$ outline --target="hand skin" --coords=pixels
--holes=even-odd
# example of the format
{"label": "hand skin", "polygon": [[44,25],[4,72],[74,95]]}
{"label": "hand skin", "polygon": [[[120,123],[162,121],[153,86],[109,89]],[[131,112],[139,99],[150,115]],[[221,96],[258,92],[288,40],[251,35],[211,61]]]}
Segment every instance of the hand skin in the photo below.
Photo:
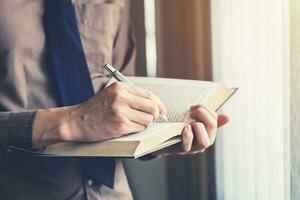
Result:
{"label": "hand skin", "polygon": [[74,106],[58,108],[54,108],[39,110],[36,116],[33,128],[32,140],[33,148],[39,148],[47,146],[54,143],[69,141],[75,141],[88,142],[105,140],[125,135],[129,133],[141,131],[145,129],[151,123],[158,118],[159,114],[165,114],[166,110],[165,106],[158,99],[154,94],[146,90],[133,85],[119,82],[116,82],[95,95],[85,102]]}
{"label": "hand skin", "polygon": [[181,155],[192,154],[203,152],[210,146],[214,143],[216,137],[217,129],[222,126],[223,126],[229,122],[228,116],[221,114],[219,115],[215,112],[203,105],[195,105],[190,107],[190,116],[194,121],[187,125],[183,130],[181,135],[182,137],[182,143],[178,145],[174,145],[169,147],[153,153],[153,155],[157,156],[173,154],[177,154]]}

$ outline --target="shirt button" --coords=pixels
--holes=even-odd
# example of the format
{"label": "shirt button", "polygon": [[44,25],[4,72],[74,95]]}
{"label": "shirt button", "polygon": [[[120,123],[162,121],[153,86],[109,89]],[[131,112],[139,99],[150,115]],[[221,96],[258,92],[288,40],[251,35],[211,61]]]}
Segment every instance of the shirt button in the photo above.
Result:
{"label": "shirt button", "polygon": [[87,182],[87,184],[88,186],[92,186],[93,184],[93,180],[89,179]]}

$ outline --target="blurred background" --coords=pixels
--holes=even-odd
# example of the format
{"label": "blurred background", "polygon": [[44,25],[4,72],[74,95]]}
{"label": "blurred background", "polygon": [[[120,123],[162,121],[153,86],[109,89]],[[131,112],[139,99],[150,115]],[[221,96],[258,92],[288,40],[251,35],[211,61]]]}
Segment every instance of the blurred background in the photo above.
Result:
{"label": "blurred background", "polygon": [[134,195],[136,200],[163,200],[167,199],[206,200],[247,200],[260,199],[265,200],[300,199],[300,164],[300,157],[297,153],[300,147],[300,115],[300,91],[300,75],[300,59],[296,56],[300,54],[300,2],[296,0],[172,0],[131,0],[131,10],[138,48],[137,55],[137,75],[220,81],[239,89],[238,93],[227,103],[221,112],[227,113],[231,118],[230,124],[219,130],[215,145],[204,153],[190,156],[172,156],[148,161],[128,160],[124,161]]}

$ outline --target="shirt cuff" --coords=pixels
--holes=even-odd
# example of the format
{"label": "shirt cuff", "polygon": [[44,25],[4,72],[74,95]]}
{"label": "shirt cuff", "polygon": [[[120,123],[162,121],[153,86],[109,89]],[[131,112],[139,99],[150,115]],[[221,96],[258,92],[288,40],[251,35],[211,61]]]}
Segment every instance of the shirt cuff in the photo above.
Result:
{"label": "shirt cuff", "polygon": [[33,111],[11,112],[0,112],[0,149],[6,149],[10,146],[13,146],[21,148],[28,149],[32,148],[32,132],[33,124],[35,117],[37,113],[37,109]]}

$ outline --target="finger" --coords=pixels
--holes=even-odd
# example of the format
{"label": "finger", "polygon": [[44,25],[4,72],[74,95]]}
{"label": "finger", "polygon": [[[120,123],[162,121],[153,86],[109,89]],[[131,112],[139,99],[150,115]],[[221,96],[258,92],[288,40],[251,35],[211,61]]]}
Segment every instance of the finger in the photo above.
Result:
{"label": "finger", "polygon": [[148,99],[152,100],[156,102],[159,108],[160,114],[166,114],[167,110],[165,106],[161,100],[155,95],[151,92],[142,88],[132,85],[128,85],[127,88],[128,88],[128,92],[136,96],[137,96]]}
{"label": "finger", "polygon": [[194,135],[194,136],[196,139],[196,143],[200,150],[208,148],[211,144],[211,140],[210,139],[203,123],[199,122],[195,122],[191,123],[192,128]]}
{"label": "finger", "polygon": [[196,109],[201,107],[201,105],[199,104],[195,105],[190,106],[190,111],[192,111]]}
{"label": "finger", "polygon": [[199,108],[190,113],[190,116],[198,121],[200,121],[204,123],[206,129],[210,139],[212,140],[210,141],[214,141],[215,139],[217,128],[217,120],[204,108]]}
{"label": "finger", "polygon": [[141,124],[147,127],[153,122],[154,118],[155,117],[151,114],[137,110],[136,110],[129,108],[127,112],[128,119],[133,122],[140,124]]}
{"label": "finger", "polygon": [[167,110],[163,102],[162,102],[155,94],[153,98],[156,100],[156,101],[158,104],[160,112],[160,114],[165,115],[167,112]]}
{"label": "finger", "polygon": [[193,140],[193,135],[192,130],[190,125],[186,125],[186,126],[182,132],[182,148],[184,152],[188,152],[191,151]]}
{"label": "finger", "polygon": [[229,122],[230,120],[228,116],[223,114],[220,114],[218,117],[218,128],[221,127]]}
{"label": "finger", "polygon": [[190,110],[191,112],[195,110],[200,108],[204,108],[216,119],[218,119],[218,115],[217,112],[214,111],[206,106],[202,104],[196,104],[198,105],[194,105],[190,107]]}
{"label": "finger", "polygon": [[128,120],[127,125],[128,129],[127,127],[127,132],[129,133],[133,133],[142,131],[146,129],[147,127],[145,125],[138,123],[137,123],[133,121]]}
{"label": "finger", "polygon": [[205,149],[201,149],[200,151],[198,146],[197,148],[199,149],[197,149],[193,147],[191,150],[192,151],[186,152],[180,152],[176,154],[179,155],[192,155],[205,152]]}
{"label": "finger", "polygon": [[201,108],[205,108],[209,113],[213,115],[214,118],[218,120],[218,128],[228,123],[229,121],[229,117],[226,115],[222,114],[218,115],[217,112],[214,111],[210,109],[205,105],[201,104],[197,104],[199,105],[194,105],[190,107],[190,111],[194,111],[196,109]]}
{"label": "finger", "polygon": [[152,100],[141,97],[135,96],[130,94],[128,94],[132,96],[130,97],[129,98],[129,106],[133,109],[145,112],[150,114],[153,115],[155,120],[158,118],[159,114],[159,106],[158,108],[157,103]]}

